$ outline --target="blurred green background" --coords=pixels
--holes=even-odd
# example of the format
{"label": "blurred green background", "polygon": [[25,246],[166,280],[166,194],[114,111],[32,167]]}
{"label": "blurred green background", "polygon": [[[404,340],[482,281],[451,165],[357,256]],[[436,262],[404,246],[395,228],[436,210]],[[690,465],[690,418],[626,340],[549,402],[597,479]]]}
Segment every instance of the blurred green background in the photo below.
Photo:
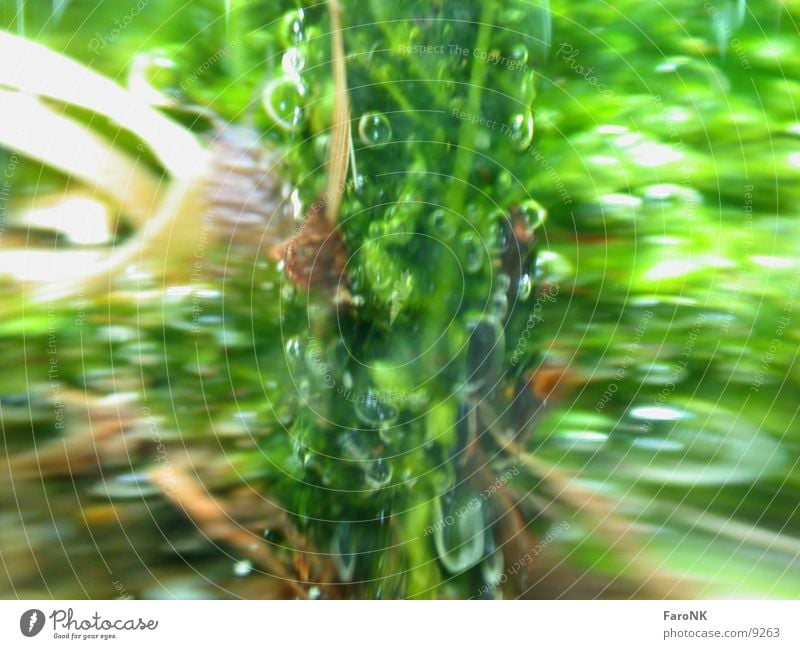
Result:
{"label": "blurred green background", "polygon": [[[0,590],[4,597],[284,597],[293,578],[310,597],[797,597],[800,593],[800,481],[796,416],[800,221],[799,2],[786,0],[450,2],[341,0],[354,151],[338,224],[348,251],[349,302],[332,306],[328,287],[303,291],[254,243],[219,242],[202,253],[202,272],[172,282],[146,266],[119,278],[112,291],[74,303],[24,304],[8,250],[94,250],[127,240],[135,229],[110,211],[110,235],[91,244],[76,242],[64,225],[33,229],[21,217],[38,198],[74,192],[80,184],[47,166],[0,148],[8,183],[2,197],[1,279],[7,315],[0,324],[0,409],[4,440]],[[0,27],[75,59],[116,81],[208,142],[214,138],[213,120],[247,126],[282,157],[281,173],[305,209],[324,193],[334,96],[328,6],[255,0],[36,1],[0,5]],[[165,467],[189,474],[285,571],[282,577],[228,534],[216,534],[153,476]],[[72,115],[159,173],[158,165],[134,137],[103,118],[76,110]]]}

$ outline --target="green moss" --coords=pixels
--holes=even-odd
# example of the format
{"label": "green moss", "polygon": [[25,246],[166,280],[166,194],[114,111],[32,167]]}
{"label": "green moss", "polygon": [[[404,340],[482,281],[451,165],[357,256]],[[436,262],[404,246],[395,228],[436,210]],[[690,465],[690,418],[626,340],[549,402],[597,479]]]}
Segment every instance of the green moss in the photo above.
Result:
{"label": "green moss", "polygon": [[[90,372],[141,368],[147,400],[184,439],[209,440],[221,432],[257,438],[252,446],[229,455],[232,475],[257,476],[321,550],[354,557],[359,596],[471,597],[483,582],[481,565],[456,578],[448,574],[426,529],[438,519],[434,504],[471,475],[461,462],[466,406],[491,406],[496,429],[510,430],[541,458],[619,493],[670,504],[686,495],[703,507],[709,494],[683,490],[686,472],[706,472],[715,489],[751,503],[774,500],[776,479],[787,479],[778,501],[785,507],[796,500],[798,439],[794,424],[797,333],[780,318],[795,318],[798,185],[796,96],[797,35],[761,33],[759,25],[773,22],[769,7],[752,6],[733,43],[722,44],[707,11],[683,2],[505,2],[377,2],[343,3],[354,162],[338,223],[350,254],[347,271],[354,304],[332,307],[326,291],[292,288],[272,262],[243,262],[219,249],[206,262],[225,268],[224,281],[211,273],[184,295],[133,302],[127,297],[90,306],[88,322],[75,333],[68,308],[55,323],[63,353],[62,381],[78,386]],[[323,5],[299,12],[294,3],[203,3],[152,3],[137,23],[93,57],[85,45],[95,32],[106,33],[120,9],[101,2],[87,23],[79,2],[72,3],[55,29],[38,19],[46,3],[33,2],[28,29],[42,29],[41,40],[114,77],[124,78],[137,54],[168,56],[170,65],[147,73],[154,86],[182,104],[207,106],[227,120],[255,124],[267,145],[281,147],[289,176],[305,206],[322,197],[333,107],[328,16]],[[673,553],[659,540],[647,549],[664,557],[665,568],[698,571],[694,551],[716,556],[705,574],[735,579],[734,548],[704,540],[698,538]],[[581,566],[611,578],[627,565],[592,530],[589,520],[584,536],[555,544]],[[528,380],[544,369],[564,372],[580,387],[532,422]],[[22,358],[12,347],[22,334],[46,345],[47,313],[31,313],[2,323],[4,358]],[[539,257],[509,236],[507,224],[513,214],[535,230]],[[502,465],[503,453],[487,433],[485,416],[476,427],[491,470]],[[105,340],[101,331],[107,318],[134,331],[134,340]],[[772,567],[749,580],[747,592],[771,592]],[[678,474],[675,444],[703,451]],[[797,523],[777,516],[768,525],[797,535]],[[536,476],[525,476],[519,494],[542,490]],[[282,62],[289,51],[304,64],[292,72]],[[517,286],[523,274],[533,283],[523,298]],[[19,175],[16,186],[31,189],[33,175]],[[644,511],[644,522],[658,526],[658,513]],[[763,465],[760,472],[747,459],[747,447]]]}

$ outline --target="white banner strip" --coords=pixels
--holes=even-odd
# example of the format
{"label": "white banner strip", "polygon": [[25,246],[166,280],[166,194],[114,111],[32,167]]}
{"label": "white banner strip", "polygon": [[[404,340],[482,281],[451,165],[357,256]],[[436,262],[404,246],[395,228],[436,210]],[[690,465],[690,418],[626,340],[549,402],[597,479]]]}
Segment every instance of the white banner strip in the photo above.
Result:
{"label": "white banner strip", "polygon": [[650,648],[654,646],[751,647],[800,647],[800,602],[772,601],[579,601],[575,602],[531,601],[482,602],[446,601],[433,602],[299,601],[127,601],[0,601],[0,647],[99,646],[122,648],[180,647],[187,641],[200,647],[338,647],[380,649],[419,647],[473,647],[480,648],[566,646]]}

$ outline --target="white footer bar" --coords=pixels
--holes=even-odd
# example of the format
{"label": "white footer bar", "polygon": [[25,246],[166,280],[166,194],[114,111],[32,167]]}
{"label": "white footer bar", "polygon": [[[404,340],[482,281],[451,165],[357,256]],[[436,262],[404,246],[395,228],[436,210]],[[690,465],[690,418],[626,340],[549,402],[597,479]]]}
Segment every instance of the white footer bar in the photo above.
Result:
{"label": "white footer bar", "polygon": [[238,648],[257,647],[337,647],[383,649],[416,647],[477,648],[484,649],[551,646],[624,647],[683,646],[712,647],[800,647],[800,602],[774,601],[578,601],[574,602],[530,601],[481,602],[442,601],[436,602],[298,601],[124,601],[0,601],[0,647],[93,646],[150,648],[155,647],[180,647],[183,641],[202,647]]}

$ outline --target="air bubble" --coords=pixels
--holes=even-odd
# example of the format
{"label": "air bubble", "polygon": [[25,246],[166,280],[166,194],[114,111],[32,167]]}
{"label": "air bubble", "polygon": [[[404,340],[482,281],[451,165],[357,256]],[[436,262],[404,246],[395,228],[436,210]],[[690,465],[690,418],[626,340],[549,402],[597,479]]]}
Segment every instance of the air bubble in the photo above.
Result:
{"label": "air bubble", "polygon": [[468,232],[463,235],[461,239],[461,245],[464,267],[467,272],[474,273],[480,270],[483,264],[483,247],[479,239],[475,234]]}
{"label": "air bubble", "polygon": [[398,418],[398,411],[394,407],[387,403],[376,393],[370,389],[365,393],[360,395],[356,398],[355,413],[359,420],[363,423],[371,427],[387,427],[392,425]]}
{"label": "air bubble", "polygon": [[497,286],[497,291],[503,293],[507,293],[510,287],[511,283],[511,279],[509,275],[505,273],[498,273],[495,279]]}
{"label": "air bubble", "polygon": [[558,283],[573,275],[573,268],[569,261],[564,257],[558,253],[550,251],[543,251],[537,257],[535,261],[535,277],[551,282]]}
{"label": "air bubble", "polygon": [[238,577],[243,577],[247,576],[252,572],[253,568],[252,562],[248,560],[240,560],[235,563],[233,568],[234,574]]}
{"label": "air bubble", "polygon": [[475,492],[469,488],[460,488],[452,492],[439,503],[439,519],[434,526],[434,543],[441,562],[448,572],[455,574],[462,572],[476,565],[483,559],[485,546],[484,535],[485,525],[481,501],[476,496]]}
{"label": "air bubble", "polygon": [[390,465],[383,459],[377,459],[367,463],[364,473],[365,479],[368,485],[373,488],[381,488],[389,484],[392,476],[392,470]]}
{"label": "air bubble", "polygon": [[352,550],[353,542],[351,526],[348,522],[344,522],[337,525],[331,540],[331,554],[341,581],[348,582],[352,581],[356,567],[356,555]]}
{"label": "air bubble", "polygon": [[517,67],[523,67],[527,62],[529,57],[529,53],[527,48],[522,44],[517,44],[511,49],[510,57],[517,62]]}
{"label": "air bubble", "polygon": [[359,121],[358,131],[361,142],[366,146],[371,147],[379,147],[385,145],[391,140],[392,134],[391,124],[387,116],[381,113],[375,112],[369,112],[362,115]]}
{"label": "air bubble", "polygon": [[466,366],[466,388],[472,392],[491,382],[490,380],[496,373],[502,364],[502,357],[505,345],[503,331],[494,319],[486,318],[471,325],[471,333],[467,349]]}
{"label": "air bubble", "polygon": [[529,109],[524,112],[514,116],[511,122],[511,137],[515,143],[516,148],[521,151],[527,150],[532,144],[534,133],[534,122],[533,115]]}
{"label": "air bubble", "polygon": [[299,83],[300,79],[300,74],[305,66],[305,57],[302,51],[298,47],[293,47],[286,50],[282,58],[282,68],[286,78]]}
{"label": "air bubble", "polygon": [[498,586],[501,582],[504,568],[504,562],[502,550],[496,547],[494,541],[491,528],[487,528],[485,532],[485,549],[486,557],[481,564],[481,574],[486,585],[493,588]]}
{"label": "air bubble", "polygon": [[304,365],[304,346],[299,336],[295,336],[290,338],[286,341],[285,348],[286,359],[288,364],[291,369],[298,369]]}
{"label": "air bubble", "polygon": [[442,241],[447,241],[452,239],[456,232],[456,228],[452,216],[444,210],[440,209],[433,212],[431,219],[434,234]]}
{"label": "air bubble", "polygon": [[274,80],[267,85],[262,96],[262,103],[268,116],[278,127],[287,132],[295,131],[299,128],[303,118],[303,97],[305,93],[304,87],[298,82],[291,79],[283,78]]}
{"label": "air bubble", "polygon": [[304,22],[305,16],[303,8],[285,14],[282,20],[283,24],[282,36],[283,44],[288,47],[304,40],[305,36],[304,29]]}
{"label": "air bubble", "polygon": [[523,273],[520,277],[518,281],[517,296],[518,299],[523,301],[527,299],[530,295],[532,290],[532,284],[533,284],[531,276],[529,273]]}
{"label": "air bubble", "polygon": [[508,249],[509,241],[509,226],[504,212],[497,212],[494,216],[490,227],[489,236],[493,253],[497,254],[501,254]]}
{"label": "air bubble", "polygon": [[501,319],[505,317],[508,311],[508,301],[506,293],[501,291],[498,291],[493,294],[491,298],[491,312],[494,317]]}
{"label": "air bubble", "polygon": [[533,199],[529,199],[520,204],[515,213],[518,218],[516,226],[522,230],[519,233],[521,239],[528,241],[534,237],[536,230],[542,226],[547,218],[547,211],[539,202]]}

